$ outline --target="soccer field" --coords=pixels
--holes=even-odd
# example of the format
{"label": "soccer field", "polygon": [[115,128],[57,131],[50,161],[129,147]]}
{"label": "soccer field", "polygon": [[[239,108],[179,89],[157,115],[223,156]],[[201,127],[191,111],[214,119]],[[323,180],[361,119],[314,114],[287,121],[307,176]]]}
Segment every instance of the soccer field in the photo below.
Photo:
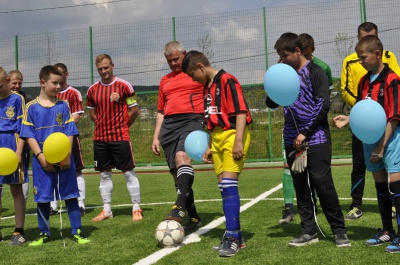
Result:
{"label": "soccer field", "polygon": [[[281,226],[276,222],[280,219],[283,206],[281,179],[282,169],[273,167],[255,168],[246,165],[246,169],[242,172],[239,183],[242,209],[241,218],[242,230],[247,243],[247,248],[240,251],[234,258],[219,258],[217,252],[212,252],[211,247],[219,242],[224,230],[224,226],[220,195],[213,171],[196,171],[195,176],[194,191],[198,210],[204,226],[198,233],[198,242],[183,244],[178,248],[162,249],[157,246],[154,236],[155,229],[159,222],[163,220],[175,200],[175,191],[171,175],[164,171],[147,171],[137,168],[137,174],[140,180],[142,197],[143,221],[136,223],[131,222],[131,206],[123,175],[114,173],[113,219],[97,223],[90,222],[101,209],[101,198],[98,190],[99,182],[99,174],[89,174],[85,176],[87,188],[87,215],[82,218],[83,232],[91,238],[91,244],[79,245],[72,241],[68,217],[66,213],[51,217],[51,241],[40,247],[29,247],[27,243],[19,247],[11,247],[7,245],[14,227],[13,210],[11,195],[7,185],[3,199],[3,211],[1,223],[1,230],[4,240],[0,244],[1,251],[0,264],[149,264],[152,260],[156,264],[348,264],[393,263],[398,262],[398,256],[384,252],[384,247],[367,247],[363,242],[375,233],[380,224],[372,176],[368,172],[363,210],[364,216],[361,220],[346,222],[348,234],[353,247],[340,249],[335,246],[332,234],[320,207],[318,215],[318,222],[323,232],[319,231],[320,243],[300,248],[291,248],[287,246],[288,242],[300,233],[299,220],[297,214],[292,224]],[[349,198],[351,165],[332,166],[335,184],[338,192],[343,213],[347,212],[351,202]],[[33,241],[38,234],[35,203],[31,192],[28,203],[25,229],[28,242]],[[186,238],[186,242],[195,241],[192,237]]]}

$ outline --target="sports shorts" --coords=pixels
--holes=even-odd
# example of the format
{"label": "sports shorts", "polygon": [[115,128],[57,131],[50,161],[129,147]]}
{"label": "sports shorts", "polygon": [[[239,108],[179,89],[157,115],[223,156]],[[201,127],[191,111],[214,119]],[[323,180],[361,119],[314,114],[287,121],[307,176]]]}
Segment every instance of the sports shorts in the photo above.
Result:
{"label": "sports shorts", "polygon": [[242,140],[244,149],[244,156],[239,160],[234,159],[232,151],[234,146],[236,129],[224,130],[220,127],[214,128],[211,134],[212,141],[211,144],[211,150],[213,163],[215,168],[215,172],[217,176],[224,172],[234,172],[241,173],[243,168],[246,157],[250,144],[250,140],[251,138],[247,126],[246,126]]}
{"label": "sports shorts", "polygon": [[160,130],[160,143],[164,151],[164,152],[168,166],[171,172],[176,168],[176,164],[175,159],[177,151],[185,151],[184,147],[184,143],[186,138],[192,131],[204,129],[204,116],[201,114],[181,114],[179,115],[175,115],[165,116]]}
{"label": "sports shorts", "polygon": [[[71,168],[64,170],[60,170],[57,164],[54,165],[56,172],[49,172],[44,170],[39,161],[35,156],[32,160],[33,182],[34,201],[38,203],[44,203],[49,202],[60,199],[65,200],[79,197],[79,192],[77,183],[76,172],[72,155],[71,158]],[[55,199],[54,196],[54,190],[55,192]]]}
{"label": "sports shorts", "polygon": [[[28,182],[28,171],[26,167],[26,163],[24,163],[24,159],[23,158],[25,154],[25,152],[23,152],[22,157],[23,162],[21,166],[19,166],[15,172],[9,175],[5,176],[0,175],[0,185],[3,184],[22,184],[26,182]],[[14,132],[1,132],[0,135],[0,147],[3,147],[8,148],[14,151],[16,151],[17,147],[17,139],[20,137]]]}
{"label": "sports shorts", "polygon": [[371,163],[370,158],[373,150],[376,144],[369,144],[363,143],[365,162],[367,170],[371,172],[375,172],[384,169],[389,173],[395,173],[400,172],[400,129],[398,125],[393,133],[389,139],[385,148],[382,159],[376,163]]}
{"label": "sports shorts", "polygon": [[127,141],[106,142],[100,141],[94,141],[94,156],[95,170],[100,171],[116,168],[119,170],[131,170],[135,167],[132,147],[131,142]]}
{"label": "sports shorts", "polygon": [[80,170],[84,169],[84,165],[83,161],[81,143],[79,137],[80,136],[74,136],[73,140],[72,151],[71,151],[74,158],[74,161],[76,170]]}

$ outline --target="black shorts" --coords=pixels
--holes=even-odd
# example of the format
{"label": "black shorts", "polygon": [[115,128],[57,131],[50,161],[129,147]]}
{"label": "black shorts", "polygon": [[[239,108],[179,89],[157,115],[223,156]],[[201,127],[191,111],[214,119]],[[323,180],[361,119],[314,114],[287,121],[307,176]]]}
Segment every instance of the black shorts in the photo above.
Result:
{"label": "black shorts", "polygon": [[75,136],[73,139],[72,154],[74,158],[75,166],[76,170],[80,170],[84,169],[84,166],[82,154],[82,150],[80,140],[78,136]]}
{"label": "black shorts", "polygon": [[108,142],[98,141],[94,141],[94,156],[95,170],[99,171],[103,171],[109,169],[116,168],[119,170],[124,170],[128,171],[133,169],[135,167],[133,153],[132,149],[131,142],[127,141]]}
{"label": "black shorts", "polygon": [[184,151],[184,143],[187,136],[190,132],[197,130],[204,130],[204,116],[201,114],[183,114],[177,115],[165,116],[161,127],[160,134],[160,143],[164,151],[165,157],[170,170],[171,171],[176,168],[175,158],[177,151]]}

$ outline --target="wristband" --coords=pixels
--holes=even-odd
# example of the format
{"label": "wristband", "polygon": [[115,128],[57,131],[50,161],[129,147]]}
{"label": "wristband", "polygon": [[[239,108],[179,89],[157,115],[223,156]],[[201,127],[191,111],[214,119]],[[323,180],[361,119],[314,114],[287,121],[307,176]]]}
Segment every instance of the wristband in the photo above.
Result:
{"label": "wristband", "polygon": [[43,153],[41,150],[40,152],[35,155],[38,160],[39,155]]}

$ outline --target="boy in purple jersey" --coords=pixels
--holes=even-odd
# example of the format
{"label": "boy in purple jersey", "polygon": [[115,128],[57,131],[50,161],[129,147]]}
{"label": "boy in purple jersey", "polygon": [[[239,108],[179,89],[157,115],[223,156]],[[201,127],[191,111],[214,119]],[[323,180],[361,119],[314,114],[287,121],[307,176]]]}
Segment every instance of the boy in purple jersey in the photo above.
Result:
{"label": "boy in purple jersey", "polygon": [[[299,96],[292,105],[284,108],[284,143],[289,166],[291,169],[296,156],[290,155],[293,151],[301,151],[304,145],[308,145],[307,166],[302,173],[291,171],[296,194],[298,211],[301,221],[301,235],[289,242],[289,246],[297,247],[318,242],[317,225],[314,213],[314,206],[310,186],[315,189],[319,197],[321,206],[333,233],[337,247],[351,247],[350,242],[347,238],[343,215],[333,181],[331,170],[331,140],[328,119],[327,115],[330,107],[328,78],[322,69],[311,61],[307,60],[302,53],[302,42],[295,33],[283,33],[274,46],[282,62],[291,66],[298,72],[300,83],[300,89]],[[277,104],[267,97],[266,104],[271,108],[277,108]]]}
{"label": "boy in purple jersey", "polygon": [[39,75],[41,91],[38,97],[27,104],[22,126],[21,131],[21,138],[26,139],[34,155],[32,163],[34,200],[37,202],[37,211],[38,223],[40,234],[29,246],[40,246],[49,241],[50,237],[50,203],[54,198],[54,190],[56,190],[56,195],[65,201],[66,206],[71,225],[73,238],[78,244],[85,244],[91,242],[81,232],[81,217],[78,202],[79,193],[75,171],[75,167],[72,155],[70,154],[63,160],[56,164],[52,164],[46,160],[45,155],[42,150],[44,142],[49,135],[56,132],[61,132],[68,136],[72,146],[73,137],[79,133],[70,112],[69,107],[65,101],[57,99],[57,93],[60,89],[60,82],[63,74],[54,66],[49,65],[42,68]]}

